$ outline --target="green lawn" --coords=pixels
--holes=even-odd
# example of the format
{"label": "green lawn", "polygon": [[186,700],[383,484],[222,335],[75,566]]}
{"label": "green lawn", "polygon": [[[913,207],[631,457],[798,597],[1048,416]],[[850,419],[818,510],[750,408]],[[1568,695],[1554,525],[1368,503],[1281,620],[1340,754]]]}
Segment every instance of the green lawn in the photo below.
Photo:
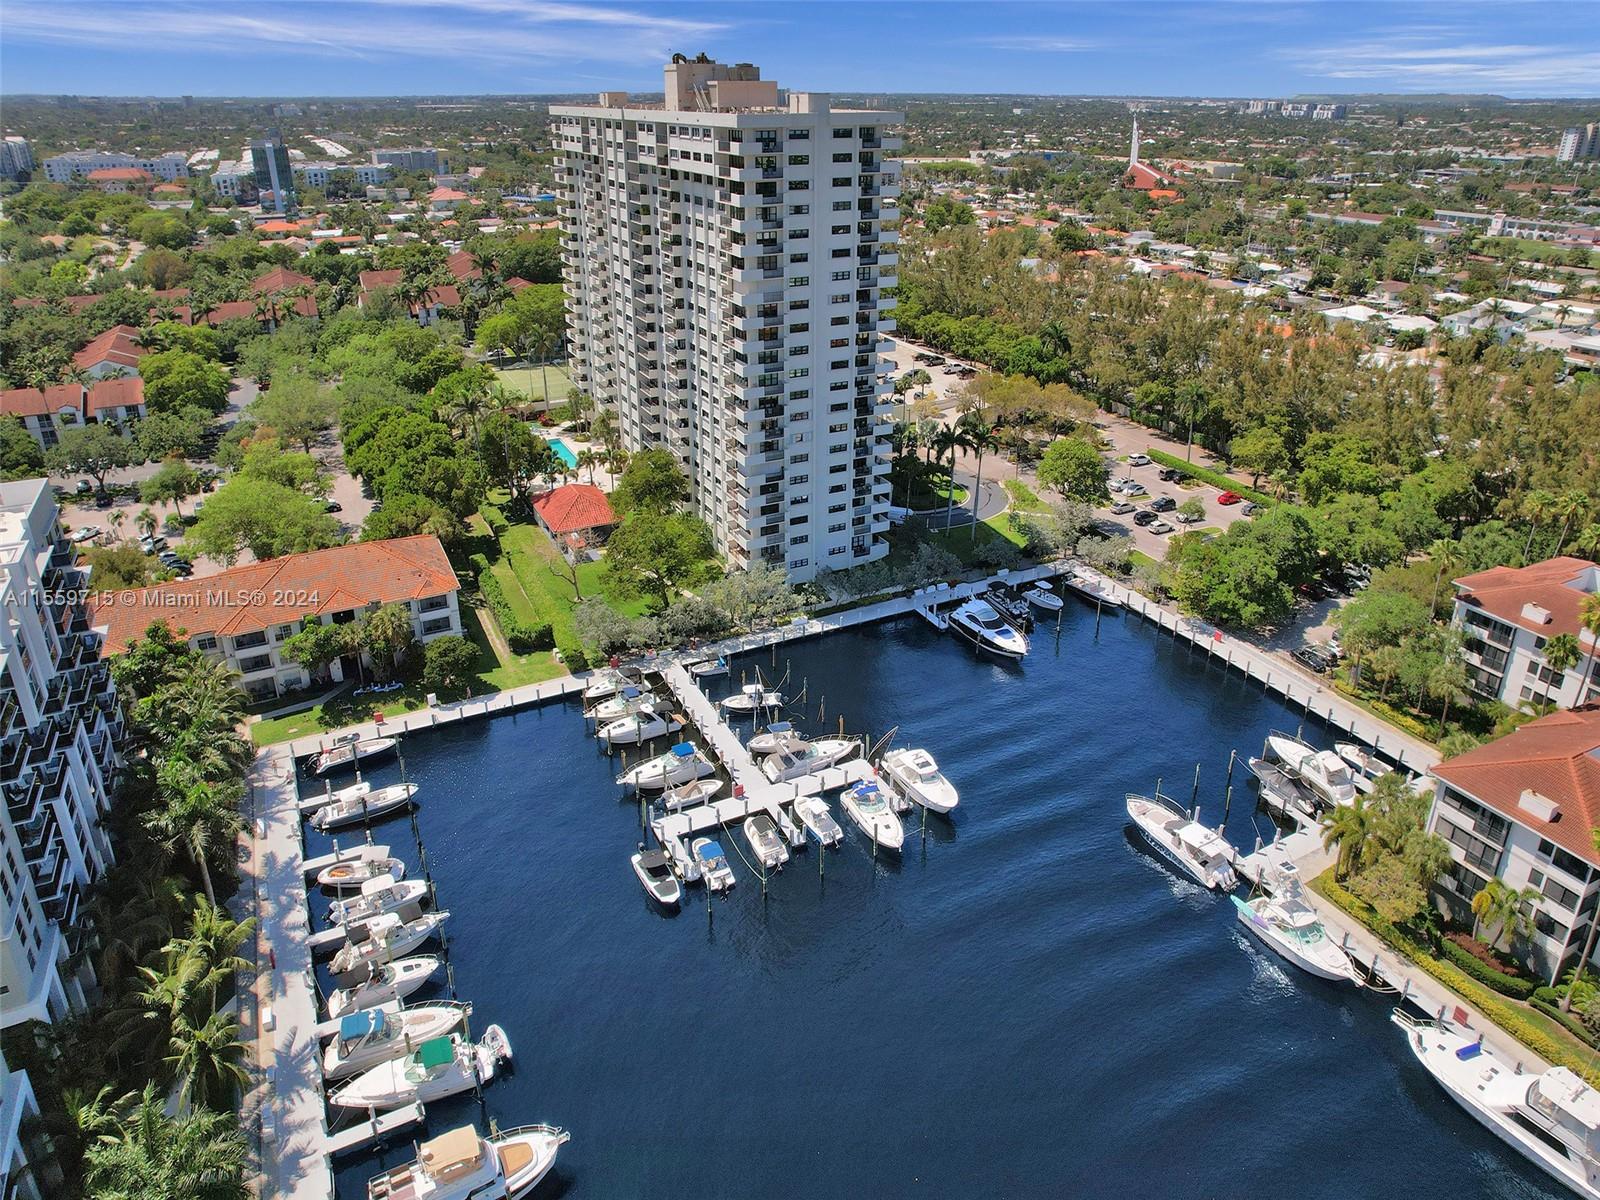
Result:
{"label": "green lawn", "polygon": [[1161,564],[1157,560],[1146,554],[1136,549],[1130,551],[1130,563],[1134,566],[1145,564],[1153,567],[1157,567]]}
{"label": "green lawn", "polygon": [[1046,507],[1044,501],[1025,483],[1020,480],[1003,480],[1002,486],[1009,496],[1012,507],[1020,511],[1043,511]]}
{"label": "green lawn", "polygon": [[500,384],[512,392],[535,399],[547,398],[551,404],[564,403],[571,385],[566,367],[553,364],[543,367],[518,364],[510,367],[492,367]]}
{"label": "green lawn", "polygon": [[[574,645],[579,642],[571,615],[577,603],[571,584],[551,569],[562,561],[558,550],[542,530],[531,524],[513,524],[501,541],[502,558],[491,566],[504,585],[508,574],[517,587],[506,587],[514,608],[519,598],[529,606],[526,619],[551,623],[558,645]],[[624,615],[637,616],[646,612],[649,601],[643,597],[626,598],[617,594],[605,578],[604,562],[585,562],[578,567],[578,584],[583,597],[599,596]]]}

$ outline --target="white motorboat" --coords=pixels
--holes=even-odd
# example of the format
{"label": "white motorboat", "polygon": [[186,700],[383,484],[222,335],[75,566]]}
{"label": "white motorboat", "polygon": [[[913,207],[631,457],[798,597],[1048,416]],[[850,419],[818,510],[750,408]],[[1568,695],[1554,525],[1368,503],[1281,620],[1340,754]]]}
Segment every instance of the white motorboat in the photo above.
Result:
{"label": "white motorboat", "polygon": [[679,786],[667,788],[663,793],[660,802],[666,811],[671,812],[694,807],[710,801],[723,789],[725,783],[713,778],[707,778],[690,781]]}
{"label": "white motorboat", "polygon": [[391,1013],[372,1008],[341,1017],[337,1034],[323,1051],[323,1076],[331,1080],[349,1077],[376,1065],[412,1052],[427,1040],[448,1035],[462,1023],[470,1011],[469,1004],[440,1003],[420,1006]]}
{"label": "white motorboat", "polygon": [[603,700],[621,691],[625,688],[637,686],[642,678],[642,673],[634,668],[606,668],[595,673],[589,680],[584,689],[583,698],[585,702],[593,702]]}
{"label": "white motorboat", "polygon": [[1104,608],[1120,608],[1122,602],[1116,598],[1107,584],[1097,577],[1076,569],[1069,569],[1060,577],[1064,586],[1089,602]]}
{"label": "white motorboat", "polygon": [[1347,805],[1354,802],[1357,790],[1348,765],[1340,755],[1330,750],[1322,750],[1303,758],[1299,763],[1298,770],[1299,779],[1330,806]]}
{"label": "white motorboat", "polygon": [[1052,613],[1061,611],[1065,605],[1062,597],[1056,593],[1047,581],[1040,579],[1022,593],[1027,602],[1037,608]]}
{"label": "white motorboat", "polygon": [[386,844],[368,843],[357,843],[341,850],[335,840],[333,853],[306,860],[307,875],[317,874],[328,865],[387,860],[393,857],[390,846]]}
{"label": "white motorboat", "polygon": [[791,734],[782,741],[777,750],[763,758],[760,764],[762,772],[769,781],[774,783],[790,781],[818,772],[850,757],[860,749],[860,742],[851,738],[826,738],[810,741]]}
{"label": "white motorboat", "polygon": [[1268,894],[1245,900],[1236,895],[1231,897],[1237,909],[1239,921],[1252,933],[1285,959],[1309,973],[1329,980],[1352,981],[1355,977],[1349,957],[1341,946],[1329,937],[1314,906],[1307,899],[1298,873],[1292,864],[1286,863],[1272,868],[1263,882]]}
{"label": "white motorboat", "polygon": [[351,800],[370,794],[375,789],[370,780],[360,780],[355,783],[339,789],[333,789],[330,782],[325,783],[325,792],[301,796],[297,802],[298,809],[303,813],[309,813],[326,806]]}
{"label": "white motorboat", "polygon": [[1357,744],[1348,742],[1335,742],[1335,750],[1341,758],[1362,776],[1369,780],[1375,780],[1382,775],[1388,773],[1391,768],[1381,758]]}
{"label": "white motorboat", "polygon": [[655,700],[653,695],[636,687],[628,686],[618,693],[602,701],[586,711],[585,716],[602,723],[614,720],[637,712],[651,704]]}
{"label": "white motorboat", "polygon": [[365,980],[371,967],[384,965],[408,955],[436,932],[450,916],[449,910],[433,910],[411,921],[403,921],[395,914],[385,914],[359,928],[360,937],[345,942],[336,953],[330,966],[339,986],[348,986]]}
{"label": "white motorboat", "polygon": [[739,693],[724,698],[721,702],[722,708],[729,712],[740,713],[752,713],[763,709],[776,708],[782,705],[783,699],[781,693],[767,689],[763,684],[744,684]]}
{"label": "white motorboat", "polygon": [[1166,860],[1204,887],[1230,891],[1238,883],[1233,864],[1237,853],[1220,833],[1205,826],[1166,797],[1151,798],[1130,793],[1125,800],[1128,815],[1147,842]]}
{"label": "white motorboat", "polygon": [[947,814],[959,804],[958,791],[943,774],[932,754],[924,748],[892,750],[883,756],[879,765],[891,784],[909,799],[935,813]]}
{"label": "white motorboat", "polygon": [[963,603],[949,615],[949,627],[980,650],[1010,659],[1021,659],[1029,652],[1028,640],[1022,633],[1006,622],[987,600],[975,598]]}
{"label": "white motorboat", "polygon": [[559,1149],[571,1136],[557,1127],[540,1124],[519,1127],[484,1139],[472,1125],[456,1128],[419,1145],[417,1161],[392,1169],[368,1181],[368,1200],[521,1200],[553,1167]]}
{"label": "white motorboat", "polygon": [[680,743],[667,752],[638,764],[617,777],[616,781],[620,786],[651,790],[658,790],[703,778],[714,773],[713,765],[691,743]]}
{"label": "white motorboat", "polygon": [[863,780],[846,789],[841,799],[841,806],[846,814],[868,838],[881,848],[897,852],[901,850],[904,838],[904,829],[899,817],[893,812],[883,791],[873,781]]}
{"label": "white motorboat", "polygon": [[823,847],[837,846],[843,839],[843,830],[832,815],[827,803],[819,797],[799,797],[794,803],[795,816],[803,826]]}
{"label": "white motorboat", "polygon": [[697,679],[703,679],[724,676],[729,673],[729,665],[726,656],[720,656],[713,660],[701,660],[688,664],[687,668],[692,676]]}
{"label": "white motorboat", "polygon": [[346,740],[319,753],[312,758],[309,765],[311,771],[320,776],[331,771],[354,766],[360,761],[374,759],[394,752],[398,744],[398,739],[390,735],[362,740]]}
{"label": "white motorboat", "polygon": [[1267,753],[1286,769],[1297,775],[1300,762],[1309,755],[1316,754],[1315,748],[1297,737],[1273,731],[1266,740]]}
{"label": "white motorboat", "polygon": [[792,723],[784,721],[771,723],[760,733],[750,739],[747,743],[747,749],[755,756],[775,753],[794,732]]}
{"label": "white motorboat", "polygon": [[328,997],[327,1010],[329,1018],[336,1018],[410,996],[427,982],[443,965],[443,959],[435,954],[403,958],[390,964],[374,965],[366,981],[333,991]]}
{"label": "white motorboat", "polygon": [[724,851],[716,840],[709,838],[698,838],[692,843],[691,853],[698,867],[700,878],[711,892],[725,891],[734,886],[735,877]]}
{"label": "white motorboat", "polygon": [[402,807],[411,801],[418,789],[416,784],[402,783],[379,788],[350,798],[320,807],[310,816],[310,822],[320,833],[345,825],[366,821]]}
{"label": "white motorboat", "polygon": [[1260,757],[1252,757],[1247,760],[1247,766],[1260,785],[1260,797],[1268,807],[1280,810],[1292,820],[1297,817],[1315,821],[1319,815],[1316,795],[1301,784],[1297,777]]}
{"label": "white motorboat", "polygon": [[351,927],[368,923],[378,916],[393,913],[400,913],[403,919],[420,916],[422,901],[428,897],[429,884],[423,880],[397,881],[392,875],[366,881],[359,896],[331,902],[328,912],[328,920],[331,925]]}
{"label": "white motorboat", "polygon": [[490,1025],[481,1041],[475,1045],[456,1034],[423,1042],[412,1054],[374,1066],[329,1096],[330,1103],[343,1108],[387,1110],[414,1102],[428,1103],[470,1090],[475,1086],[492,1080],[500,1063],[511,1058],[510,1043],[500,1025]]}
{"label": "white motorboat", "polygon": [[1553,1067],[1537,1075],[1512,1069],[1483,1046],[1481,1036],[1442,1019],[1418,1019],[1397,1006],[1390,1017],[1403,1030],[1412,1053],[1442,1087],[1462,1107],[1489,1131],[1579,1196],[1600,1200],[1600,1095],[1567,1067]]}
{"label": "white motorboat", "polygon": [[789,860],[790,856],[782,838],[778,836],[776,825],[770,817],[764,814],[756,814],[743,821],[744,835],[757,859],[765,870],[779,869]]}
{"label": "white motorboat", "polygon": [[399,880],[404,878],[406,871],[405,863],[396,858],[376,858],[339,862],[322,869],[316,877],[316,885],[329,890],[342,892],[359,890],[368,882],[385,877]]}
{"label": "white motorboat", "polygon": [[634,872],[649,895],[664,906],[676,906],[681,900],[681,885],[673,872],[670,858],[660,850],[642,850],[633,855],[631,861]]}
{"label": "white motorboat", "polygon": [[617,719],[602,726],[597,733],[598,738],[610,746],[639,744],[681,730],[685,723],[684,717],[664,707],[653,704],[634,713]]}

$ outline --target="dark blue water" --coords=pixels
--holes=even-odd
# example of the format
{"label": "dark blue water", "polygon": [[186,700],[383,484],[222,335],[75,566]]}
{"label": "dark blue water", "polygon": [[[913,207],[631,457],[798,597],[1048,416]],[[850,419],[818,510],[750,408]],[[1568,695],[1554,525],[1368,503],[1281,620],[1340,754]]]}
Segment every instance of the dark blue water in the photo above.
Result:
{"label": "dark blue water", "polygon": [[[1269,728],[1296,729],[1300,715],[1133,618],[1107,617],[1095,639],[1093,611],[1069,604],[1058,649],[1042,630],[1025,665],[1000,667],[918,621],[902,621],[780,650],[776,670],[807,686],[809,725],[881,733],[898,724],[904,742],[929,746],[962,791],[955,821],[929,820],[926,839],[908,834],[903,862],[876,861],[853,826],[819,880],[816,848],[800,853],[764,896],[751,871],[735,858],[740,883],[709,919],[699,888],[674,917],[652,910],[628,867],[640,824],[575,707],[551,707],[408,739],[405,767],[421,786],[419,823],[442,904],[453,911],[450,952],[460,997],[475,1002],[474,1029],[498,1021],[515,1045],[515,1071],[485,1091],[487,1110],[504,1126],[548,1120],[573,1132],[540,1196],[842,1197],[846,1196],[1531,1197],[1558,1193],[1453,1105],[1412,1060],[1382,998],[1299,975],[1239,931],[1230,902],[1177,879],[1125,833],[1124,792],[1155,786],[1187,802],[1197,761],[1204,817],[1220,819],[1228,750],[1256,753]],[[1241,850],[1269,832],[1239,766],[1228,828]],[[410,1141],[338,1165],[342,1197],[356,1197],[377,1166],[411,1158]],[[433,1132],[482,1114],[470,1097],[431,1106]],[[401,818],[378,831],[413,862],[409,823]]]}

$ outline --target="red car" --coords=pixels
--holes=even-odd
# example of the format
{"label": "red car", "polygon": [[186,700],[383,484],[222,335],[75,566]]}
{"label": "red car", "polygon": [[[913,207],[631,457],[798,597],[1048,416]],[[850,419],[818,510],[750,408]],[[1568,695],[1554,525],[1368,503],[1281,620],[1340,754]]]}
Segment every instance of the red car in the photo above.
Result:
{"label": "red car", "polygon": [[1241,502],[1242,497],[1233,491],[1222,491],[1217,498],[1217,503],[1221,505],[1233,505]]}

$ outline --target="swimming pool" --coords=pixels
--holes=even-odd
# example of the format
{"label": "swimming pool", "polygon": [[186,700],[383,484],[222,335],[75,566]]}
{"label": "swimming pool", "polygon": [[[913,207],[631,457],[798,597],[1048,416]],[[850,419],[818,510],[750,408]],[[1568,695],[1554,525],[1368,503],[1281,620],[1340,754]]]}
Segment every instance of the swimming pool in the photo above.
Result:
{"label": "swimming pool", "polygon": [[569,468],[576,468],[578,464],[576,456],[569,446],[561,438],[546,438],[547,442],[554,451],[559,459]]}

